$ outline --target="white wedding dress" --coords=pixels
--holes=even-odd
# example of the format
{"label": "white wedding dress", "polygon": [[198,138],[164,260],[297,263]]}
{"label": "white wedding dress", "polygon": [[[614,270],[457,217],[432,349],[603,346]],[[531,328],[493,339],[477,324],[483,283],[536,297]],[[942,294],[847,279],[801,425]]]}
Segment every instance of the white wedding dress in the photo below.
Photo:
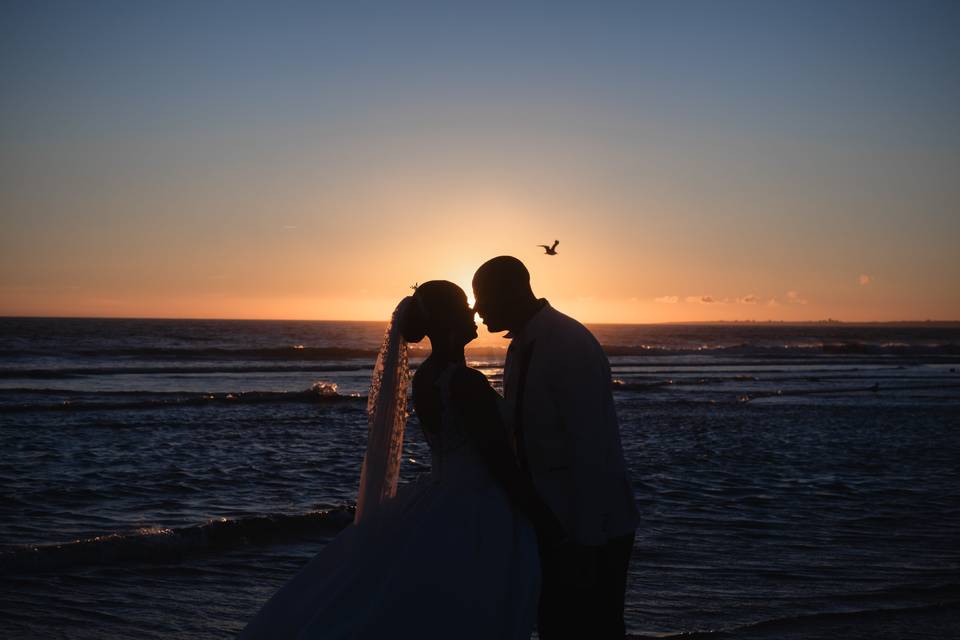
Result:
{"label": "white wedding dress", "polygon": [[452,407],[448,384],[454,370],[451,366],[438,381],[443,409],[440,433],[427,435],[432,457],[432,471],[382,503],[375,512],[347,528],[272,597],[241,634],[241,638],[322,638],[326,639],[455,638],[484,640],[529,638],[535,622],[539,590],[539,562],[535,534],[528,520],[513,508],[475,450],[458,415],[468,408]]}

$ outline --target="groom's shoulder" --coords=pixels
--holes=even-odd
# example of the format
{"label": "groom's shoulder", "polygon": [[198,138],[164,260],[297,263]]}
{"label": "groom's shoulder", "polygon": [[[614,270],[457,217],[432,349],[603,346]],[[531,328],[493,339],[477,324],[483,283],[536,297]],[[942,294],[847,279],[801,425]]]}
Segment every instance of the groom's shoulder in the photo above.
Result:
{"label": "groom's shoulder", "polygon": [[561,331],[574,334],[586,332],[589,333],[588,329],[578,320],[551,306],[544,309],[545,318],[550,329],[553,332]]}
{"label": "groom's shoulder", "polygon": [[569,344],[577,344],[585,348],[595,349],[601,349],[600,345],[593,333],[584,325],[574,318],[552,307],[544,310],[549,312],[548,316],[549,334],[553,341]]}

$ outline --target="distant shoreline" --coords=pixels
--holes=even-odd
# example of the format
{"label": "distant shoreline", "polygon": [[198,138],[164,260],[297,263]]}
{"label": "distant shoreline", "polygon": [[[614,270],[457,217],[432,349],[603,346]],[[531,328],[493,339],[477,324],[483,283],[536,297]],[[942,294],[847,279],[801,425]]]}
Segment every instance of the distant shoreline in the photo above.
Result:
{"label": "distant shoreline", "polygon": [[[960,328],[960,320],[894,320],[872,321],[846,321],[829,318],[824,320],[804,321],[778,320],[725,320],[703,321],[641,322],[595,322],[585,321],[586,326],[722,326],[726,325],[735,326],[865,326],[934,327]],[[320,323],[384,323],[387,319],[379,320],[296,319],[282,318],[208,318],[128,316],[62,316],[0,315],[0,320],[107,320],[128,321],[132,320],[151,321],[182,322],[214,321],[219,322],[297,322]]]}

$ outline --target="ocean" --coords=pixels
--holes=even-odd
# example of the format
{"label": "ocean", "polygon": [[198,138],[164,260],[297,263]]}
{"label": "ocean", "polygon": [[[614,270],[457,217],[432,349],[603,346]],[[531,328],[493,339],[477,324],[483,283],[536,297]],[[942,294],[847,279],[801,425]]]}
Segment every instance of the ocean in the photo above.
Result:
{"label": "ocean", "polygon": [[[225,638],[234,636],[264,601],[350,520],[366,438],[366,392],[385,323],[351,322],[4,318],[0,328],[0,638]],[[590,326],[610,357],[623,443],[641,515],[632,561],[626,605],[627,631],[638,637],[729,638],[943,638],[960,636],[960,325],[932,323],[883,325],[746,323]],[[467,353],[498,389],[507,340],[486,334]],[[413,416],[408,424],[401,482],[429,470],[429,456]],[[414,366],[423,355],[425,343],[412,351]]]}

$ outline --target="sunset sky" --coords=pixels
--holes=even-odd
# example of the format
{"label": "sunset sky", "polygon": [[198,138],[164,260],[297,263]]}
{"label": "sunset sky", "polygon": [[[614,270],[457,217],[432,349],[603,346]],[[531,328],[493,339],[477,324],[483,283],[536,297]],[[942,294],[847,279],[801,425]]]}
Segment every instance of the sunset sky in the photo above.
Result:
{"label": "sunset sky", "polygon": [[[587,322],[649,322],[735,319],[960,320],[960,2],[896,1],[534,3],[202,2],[4,2],[0,18],[0,315],[383,319],[414,282],[442,278],[468,287],[475,267],[494,255],[513,254],[529,265],[536,293]],[[559,256],[545,256],[536,245],[556,240]]]}

